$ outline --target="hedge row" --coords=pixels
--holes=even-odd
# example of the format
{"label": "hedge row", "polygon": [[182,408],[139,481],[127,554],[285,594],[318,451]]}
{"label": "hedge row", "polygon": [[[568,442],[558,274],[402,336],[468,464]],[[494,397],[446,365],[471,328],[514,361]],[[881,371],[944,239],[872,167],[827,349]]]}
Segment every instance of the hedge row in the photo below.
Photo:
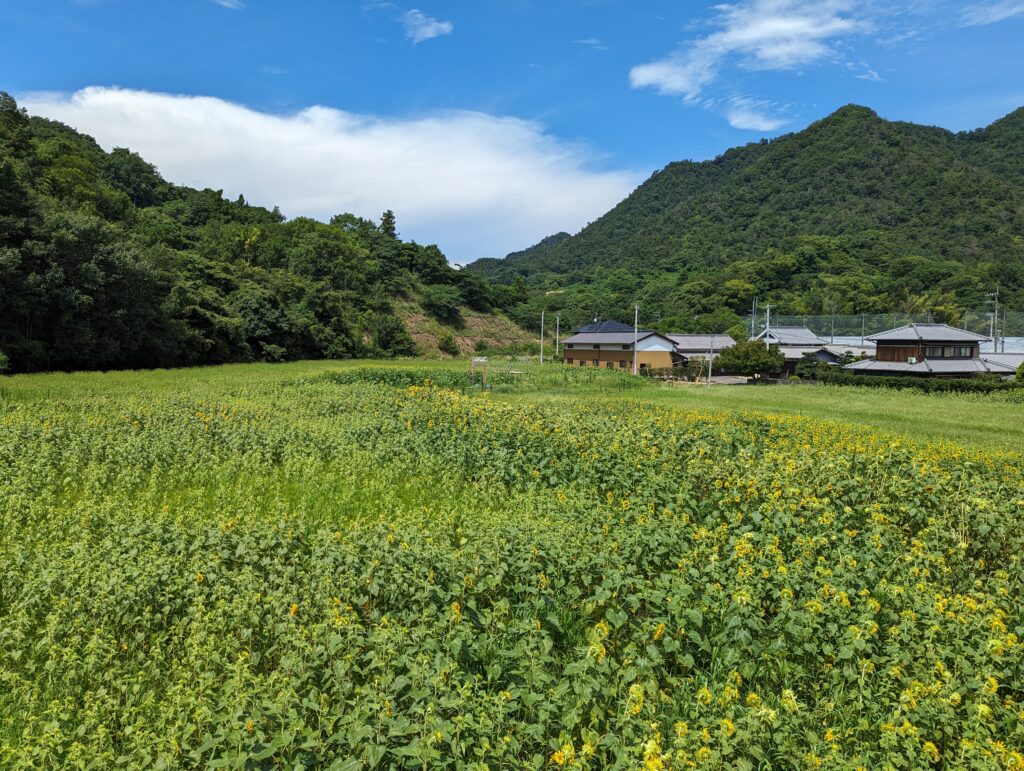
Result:
{"label": "hedge row", "polygon": [[997,376],[980,376],[964,378],[937,378],[906,376],[858,375],[829,368],[822,368],[817,375],[819,382],[841,385],[850,385],[902,389],[911,388],[930,393],[986,393],[1024,389],[1024,382],[1018,382],[1002,380]]}

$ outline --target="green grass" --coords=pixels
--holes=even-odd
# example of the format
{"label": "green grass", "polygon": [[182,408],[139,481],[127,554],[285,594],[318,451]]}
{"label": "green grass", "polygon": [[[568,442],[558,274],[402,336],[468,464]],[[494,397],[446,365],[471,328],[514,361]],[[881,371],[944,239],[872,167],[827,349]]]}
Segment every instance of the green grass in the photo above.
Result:
{"label": "green grass", "polygon": [[737,386],[689,387],[664,387],[644,391],[640,399],[665,406],[726,410],[752,410],[776,414],[796,415],[860,424],[924,441],[947,440],[981,448],[1019,451],[1024,445],[1024,405],[1000,395],[954,394],[925,394],[915,391],[900,391],[877,388],[802,385],[794,386],[779,385],[759,387]]}
{"label": "green grass", "polygon": [[[790,385],[754,387],[742,386],[666,386],[646,382],[637,387],[626,387],[620,373],[566,368],[503,358],[491,358],[491,373],[522,373],[523,386],[500,385],[493,389],[495,398],[544,402],[581,399],[628,399],[669,407],[722,411],[753,411],[826,419],[864,425],[924,441],[948,440],[979,448],[1017,451],[1024,446],[1024,405],[1015,394],[925,394],[918,392],[838,386]],[[157,394],[194,391],[229,393],[253,384],[280,382],[353,368],[418,368],[465,372],[468,390],[468,361],[404,360],[400,361],[309,361],[280,364],[244,364],[190,369],[119,372],[48,373],[0,378],[0,402],[64,401],[141,392]]]}

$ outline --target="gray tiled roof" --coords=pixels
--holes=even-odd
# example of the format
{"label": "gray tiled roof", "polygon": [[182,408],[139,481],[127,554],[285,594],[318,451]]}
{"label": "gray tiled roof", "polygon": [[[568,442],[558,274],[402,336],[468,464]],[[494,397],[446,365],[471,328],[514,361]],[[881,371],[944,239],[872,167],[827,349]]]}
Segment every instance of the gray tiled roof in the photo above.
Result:
{"label": "gray tiled roof", "polygon": [[731,336],[722,334],[691,334],[671,333],[665,336],[675,343],[678,350],[684,352],[706,353],[710,350],[717,351],[735,345],[735,341]]}
{"label": "gray tiled roof", "polygon": [[986,341],[990,339],[986,336],[953,327],[946,324],[930,323],[914,323],[908,325],[869,336],[865,339],[874,342],[900,342],[898,341],[957,343]]}
{"label": "gray tiled roof", "polygon": [[914,375],[969,375],[990,373],[1003,375],[1010,374],[1013,370],[1003,365],[992,365],[979,358],[971,359],[925,359],[912,364],[905,362],[891,362],[868,359],[848,365],[844,368],[856,372],[905,374]]}
{"label": "gray tiled roof", "polygon": [[[632,329],[627,332],[583,333],[576,334],[564,340],[562,344],[632,344],[634,341],[634,333]],[[643,340],[658,333],[651,331],[639,331],[637,335],[637,340]]]}
{"label": "gray tiled roof", "polygon": [[628,332],[632,334],[634,327],[631,325],[614,320],[606,320],[602,321],[594,321],[575,330],[575,334],[592,333]]}
{"label": "gray tiled roof", "polygon": [[800,326],[779,326],[763,331],[753,339],[758,340],[764,340],[766,335],[781,346],[820,346],[828,342],[819,337],[806,327]]}
{"label": "gray tiled roof", "polygon": [[980,353],[981,358],[991,365],[1006,367],[1014,371],[1024,363],[1024,352],[1008,352],[1004,353]]}
{"label": "gray tiled roof", "polygon": [[829,344],[824,347],[835,355],[840,356],[847,353],[862,357],[869,356],[873,356],[876,352],[875,346],[846,345],[840,344]]}
{"label": "gray tiled roof", "polygon": [[825,346],[817,345],[811,346],[780,346],[779,350],[787,361],[801,361],[806,354],[813,354],[818,360],[837,360],[841,354],[837,354],[831,351]]}

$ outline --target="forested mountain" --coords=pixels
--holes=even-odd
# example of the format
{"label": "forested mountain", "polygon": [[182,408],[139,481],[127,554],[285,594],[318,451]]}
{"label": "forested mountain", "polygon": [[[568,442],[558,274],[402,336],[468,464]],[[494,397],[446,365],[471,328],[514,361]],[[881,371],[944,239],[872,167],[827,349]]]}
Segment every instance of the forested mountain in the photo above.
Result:
{"label": "forested mountain", "polygon": [[[15,371],[172,366],[240,361],[406,354],[416,349],[398,309],[424,311],[448,330],[458,327],[460,307],[486,312],[491,306],[483,279],[451,268],[438,248],[399,240],[393,214],[387,212],[379,224],[350,215],[335,216],[329,224],[303,218],[286,222],[279,212],[224,199],[220,191],[190,189],[165,182],[150,163],[122,148],[106,154],[92,139],[57,123],[26,115],[7,94],[0,94],[0,350]],[[455,339],[446,331],[451,349]]]}
{"label": "forested mountain", "polygon": [[481,260],[468,267],[498,285],[519,286],[530,298],[509,310],[523,323],[530,324],[542,307],[578,321],[593,315],[628,318],[637,300],[650,316],[659,314],[667,327],[720,331],[737,322],[756,296],[773,301],[783,313],[934,312],[940,319],[954,319],[962,307],[982,308],[986,294],[999,284],[1007,303],[1024,308],[1024,108],[981,130],[956,134],[943,129],[886,121],[864,107],[848,106],[798,133],[733,149],[708,162],[675,162],[658,172],[618,206],[572,238],[497,260]]}

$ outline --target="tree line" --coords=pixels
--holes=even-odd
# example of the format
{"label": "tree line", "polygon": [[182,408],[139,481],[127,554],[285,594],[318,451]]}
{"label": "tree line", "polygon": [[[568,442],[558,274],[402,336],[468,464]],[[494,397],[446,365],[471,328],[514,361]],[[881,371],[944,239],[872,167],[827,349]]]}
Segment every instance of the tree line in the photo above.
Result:
{"label": "tree line", "polygon": [[451,268],[439,248],[401,240],[390,210],[377,222],[343,213],[326,223],[302,217],[286,221],[280,211],[225,198],[220,190],[197,190],[165,182],[154,166],[126,148],[105,152],[93,139],[56,122],[30,116],[4,92],[0,96],[0,362],[14,371],[171,367],[232,362],[405,355],[417,350],[395,307],[397,300],[410,299],[441,320],[457,321],[460,305],[484,311],[492,307],[489,289],[480,277]]}

